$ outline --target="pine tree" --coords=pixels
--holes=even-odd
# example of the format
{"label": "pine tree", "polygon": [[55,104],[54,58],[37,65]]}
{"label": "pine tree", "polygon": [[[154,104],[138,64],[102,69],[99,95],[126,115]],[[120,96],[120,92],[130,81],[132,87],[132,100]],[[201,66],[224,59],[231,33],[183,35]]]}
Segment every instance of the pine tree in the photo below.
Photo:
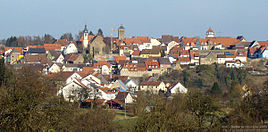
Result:
{"label": "pine tree", "polygon": [[222,91],[221,90],[218,83],[216,82],[215,81],[211,89],[211,93],[216,94],[221,94]]}

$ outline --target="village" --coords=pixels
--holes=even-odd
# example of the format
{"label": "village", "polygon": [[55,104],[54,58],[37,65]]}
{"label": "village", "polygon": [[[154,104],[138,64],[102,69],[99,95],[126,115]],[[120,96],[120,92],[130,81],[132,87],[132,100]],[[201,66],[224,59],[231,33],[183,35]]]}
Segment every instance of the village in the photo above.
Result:
{"label": "village", "polygon": [[206,65],[217,64],[232,68],[242,68],[251,67],[251,60],[263,58],[268,58],[268,41],[255,41],[249,42],[243,36],[231,37],[217,37],[214,31],[210,28],[205,32],[206,38],[188,37],[180,37],[169,35],[163,35],[162,38],[152,38],[145,36],[140,36],[128,38],[125,37],[125,28],[122,24],[117,30],[117,37],[104,37],[100,31],[95,35],[89,32],[86,25],[84,28],[83,33],[79,41],[69,41],[66,39],[57,39],[54,43],[39,45],[30,45],[26,47],[12,47],[2,46],[1,57],[5,59],[5,63],[16,69],[20,69],[23,67],[27,67],[34,71],[38,72],[48,78],[57,82],[54,91],[55,95],[62,96],[66,101],[73,102],[81,101],[85,104],[93,102],[97,102],[106,107],[123,108],[134,103],[137,96],[137,92],[144,91],[154,94],[164,93],[170,96],[177,93],[187,93],[188,89],[180,81],[172,84],[159,81],[158,77],[164,73],[171,72],[174,70],[181,70],[185,67],[194,67],[200,65]]}

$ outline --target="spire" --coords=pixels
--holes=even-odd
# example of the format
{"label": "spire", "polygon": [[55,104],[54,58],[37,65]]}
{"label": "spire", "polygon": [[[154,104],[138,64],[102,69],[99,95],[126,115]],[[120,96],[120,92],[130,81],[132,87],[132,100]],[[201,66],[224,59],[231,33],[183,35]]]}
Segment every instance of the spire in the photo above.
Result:
{"label": "spire", "polygon": [[87,26],[88,25],[85,25],[84,32],[84,33],[88,33]]}

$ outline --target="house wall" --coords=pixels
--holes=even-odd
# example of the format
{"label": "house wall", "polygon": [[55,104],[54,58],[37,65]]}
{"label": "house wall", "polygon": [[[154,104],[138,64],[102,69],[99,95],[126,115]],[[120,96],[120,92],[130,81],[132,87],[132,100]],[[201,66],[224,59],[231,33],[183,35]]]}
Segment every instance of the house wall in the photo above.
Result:
{"label": "house wall", "polygon": [[263,58],[268,58],[268,50],[265,50],[262,55]]}
{"label": "house wall", "polygon": [[11,53],[10,56],[10,64],[16,64],[18,60],[18,58],[20,54],[21,53],[19,53],[13,52],[15,53]]}
{"label": "house wall", "polygon": [[57,73],[61,71],[61,69],[58,65],[54,64],[49,68],[49,72],[52,73]]}
{"label": "house wall", "polygon": [[140,90],[143,91],[149,91],[155,94],[157,94],[159,91],[160,90],[166,91],[165,85],[162,81],[158,86],[152,86],[148,85],[140,86]]}
{"label": "house wall", "polygon": [[129,92],[125,99],[125,103],[130,104],[128,103],[133,103],[134,101],[134,100],[130,94]]}

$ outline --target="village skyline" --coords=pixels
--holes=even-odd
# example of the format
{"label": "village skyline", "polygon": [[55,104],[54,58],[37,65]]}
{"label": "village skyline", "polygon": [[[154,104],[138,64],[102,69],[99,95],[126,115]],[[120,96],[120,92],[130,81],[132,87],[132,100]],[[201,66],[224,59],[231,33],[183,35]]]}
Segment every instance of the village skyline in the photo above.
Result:
{"label": "village skyline", "polygon": [[[204,32],[210,27],[215,30],[216,36],[223,36],[234,37],[242,35],[249,41],[258,40],[267,40],[268,33],[266,23],[268,22],[267,18],[268,14],[266,10],[267,4],[264,0],[252,1],[229,1],[216,1],[208,0],[197,2],[193,0],[187,1],[175,0],[165,1],[158,0],[156,1],[145,1],[137,0],[126,3],[122,0],[110,1],[105,0],[99,1],[65,1],[62,5],[62,0],[54,1],[50,0],[46,1],[35,0],[21,1],[17,0],[11,1],[4,0],[0,6],[0,16],[3,20],[0,25],[0,39],[6,39],[11,36],[40,36],[46,34],[50,34],[58,39],[64,33],[71,33],[74,35],[83,30],[84,24],[88,25],[89,30],[96,33],[100,27],[103,31],[105,36],[110,36],[110,32],[111,28],[116,28],[122,23],[126,29],[126,37],[139,36],[146,36],[154,38],[158,38],[162,35],[172,35],[180,37],[184,36],[189,37],[194,37],[198,36],[202,38],[205,37]],[[253,7],[259,7],[252,10],[248,10]]]}

